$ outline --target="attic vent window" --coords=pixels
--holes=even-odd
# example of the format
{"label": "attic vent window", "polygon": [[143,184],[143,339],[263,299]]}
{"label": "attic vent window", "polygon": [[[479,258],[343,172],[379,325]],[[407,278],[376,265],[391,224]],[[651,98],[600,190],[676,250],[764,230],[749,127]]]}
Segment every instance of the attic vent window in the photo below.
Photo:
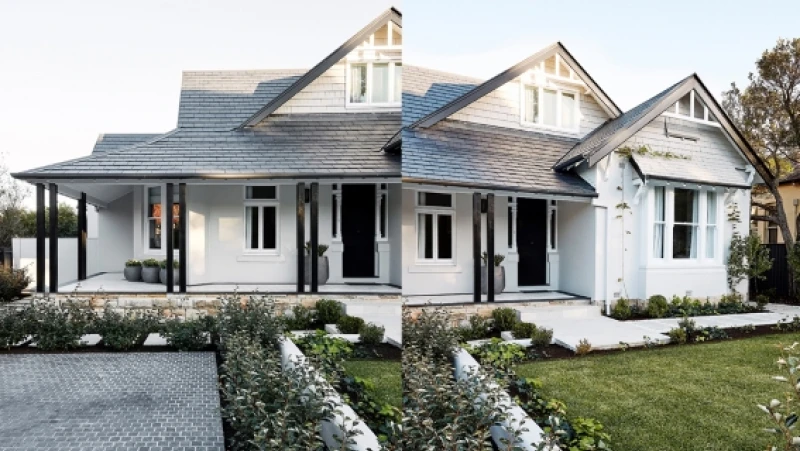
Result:
{"label": "attic vent window", "polygon": [[668,116],[676,117],[704,123],[718,124],[717,120],[699,96],[693,90],[677,101],[674,106],[669,108],[664,114]]}

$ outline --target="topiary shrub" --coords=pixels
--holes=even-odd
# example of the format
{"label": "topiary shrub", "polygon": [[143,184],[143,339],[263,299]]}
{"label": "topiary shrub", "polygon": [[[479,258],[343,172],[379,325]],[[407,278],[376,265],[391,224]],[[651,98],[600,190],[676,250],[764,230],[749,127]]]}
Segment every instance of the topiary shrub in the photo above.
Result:
{"label": "topiary shrub", "polygon": [[358,334],[364,326],[365,322],[362,318],[347,315],[343,315],[336,324],[340,333],[345,334]]}
{"label": "topiary shrub", "polygon": [[628,320],[631,316],[631,309],[630,302],[624,298],[619,298],[611,310],[611,317],[620,320]]}
{"label": "topiary shrub", "polygon": [[654,295],[649,298],[647,306],[646,311],[647,316],[651,318],[661,318],[665,316],[669,308],[668,302],[665,296],[659,295]]}
{"label": "topiary shrub", "polygon": [[323,324],[337,324],[343,313],[342,305],[339,301],[324,299],[319,299],[315,305],[317,321]]}
{"label": "topiary shrub", "polygon": [[529,338],[533,335],[536,330],[536,325],[531,323],[523,322],[517,322],[514,326],[512,330],[512,334],[515,339],[525,339]]}
{"label": "topiary shrub", "polygon": [[360,342],[365,345],[370,347],[374,347],[379,345],[384,341],[385,328],[381,326],[376,325],[372,323],[368,323],[363,326],[359,332]]}
{"label": "topiary shrub", "polygon": [[0,268],[0,302],[7,302],[12,301],[21,297],[24,289],[25,289],[31,284],[31,278],[27,273],[27,269],[23,268],[18,269],[8,268]]}
{"label": "topiary shrub", "polygon": [[314,321],[314,312],[308,308],[301,305],[295,305],[291,311],[291,315],[286,315],[285,318],[286,328],[289,330],[305,330],[310,329]]}
{"label": "topiary shrub", "polygon": [[494,328],[499,331],[512,331],[517,321],[517,314],[514,309],[505,307],[507,308],[498,308],[492,311],[492,318],[494,322]]}

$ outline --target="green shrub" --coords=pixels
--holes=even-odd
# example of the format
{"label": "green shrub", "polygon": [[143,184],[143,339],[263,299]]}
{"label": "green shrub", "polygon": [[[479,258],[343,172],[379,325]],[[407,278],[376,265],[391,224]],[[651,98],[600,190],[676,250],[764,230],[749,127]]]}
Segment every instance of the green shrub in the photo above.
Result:
{"label": "green shrub", "polygon": [[517,322],[512,329],[512,333],[515,339],[524,339],[531,338],[537,329],[535,324],[524,322]]}
{"label": "green shrub", "polygon": [[514,309],[505,307],[507,308],[498,308],[492,311],[492,318],[494,322],[494,328],[499,331],[511,331],[516,323],[517,321],[517,314]]}
{"label": "green shrub", "polygon": [[221,308],[217,318],[222,349],[228,348],[226,342],[235,335],[246,336],[249,340],[269,349],[277,348],[279,342],[285,331],[285,324],[284,319],[278,315],[274,300],[264,296],[250,296],[245,303],[237,295],[233,294],[220,299],[221,303]]}
{"label": "green shrub", "polygon": [[289,330],[309,330],[314,322],[314,312],[308,308],[301,305],[295,305],[291,311],[291,315],[285,316],[286,328]]}
{"label": "green shrub", "polygon": [[406,349],[414,349],[417,354],[428,360],[449,362],[459,345],[460,333],[458,329],[450,325],[448,312],[439,307],[429,309],[424,309],[417,317],[413,317],[410,309],[403,309],[402,335],[403,339],[404,360]]}
{"label": "green shrub", "polygon": [[324,331],[318,330],[312,333],[292,340],[306,356],[314,360],[331,360],[337,362],[349,357],[353,354],[353,347],[350,342],[341,338],[333,338]]}
{"label": "green shrub", "polygon": [[341,303],[335,300],[319,299],[315,305],[317,320],[318,321],[323,324],[337,324],[343,313],[343,311]]}
{"label": "green shrub", "polygon": [[553,334],[553,329],[547,329],[543,327],[536,327],[534,331],[531,336],[531,343],[534,348],[549,346],[552,342]]}
{"label": "green shrub", "polygon": [[[159,261],[158,266],[162,269],[166,269],[168,264],[166,259]],[[173,266],[174,270],[179,268],[179,262],[177,259],[173,259]]]}
{"label": "green shrub", "polygon": [[647,306],[646,311],[647,316],[651,318],[661,318],[665,316],[669,308],[667,299],[661,295],[654,295],[649,298]]}
{"label": "green shrub", "polygon": [[57,305],[50,302],[42,302],[34,305],[30,310],[31,326],[30,331],[34,341],[39,349],[47,351],[57,350],[62,351],[77,348],[80,344],[80,338],[86,333],[94,318],[94,314],[88,309],[81,308],[70,302]]}
{"label": "green shrub", "polygon": [[630,318],[632,313],[630,304],[629,300],[623,298],[619,298],[611,310],[611,317],[620,320],[626,320]]}
{"label": "green shrub", "polygon": [[769,302],[771,298],[767,295],[763,294],[759,294],[755,296],[754,301],[756,302],[758,310],[762,311],[765,310],[766,306]]}
{"label": "green shrub", "polygon": [[511,368],[515,364],[521,362],[525,357],[525,352],[524,347],[514,343],[506,342],[498,338],[492,338],[490,342],[484,344],[474,348],[466,347],[467,351],[478,359],[483,365],[487,365],[494,368],[507,369]]}
{"label": "green shrub", "polygon": [[8,302],[20,298],[23,292],[31,283],[31,279],[27,272],[26,268],[15,269],[11,268],[0,268],[0,302]]}
{"label": "green shrub", "polygon": [[203,350],[208,346],[209,336],[212,331],[214,321],[214,317],[206,316],[198,319],[182,321],[177,319],[169,320],[165,325],[162,332],[168,344],[180,351],[192,351]]}
{"label": "green shrub", "polygon": [[378,345],[382,343],[384,339],[385,329],[384,327],[376,325],[372,323],[368,323],[363,326],[359,332],[360,338],[361,343],[367,346],[373,347]]}
{"label": "green shrub", "polygon": [[490,319],[477,314],[473,315],[468,320],[469,326],[458,328],[458,331],[463,341],[476,340],[488,338],[492,323]]}
{"label": "green shrub", "polygon": [[346,398],[348,403],[358,415],[377,436],[383,441],[390,440],[389,436],[394,435],[396,431],[391,425],[399,425],[402,420],[402,410],[390,404],[378,401],[375,395],[375,388],[371,381],[358,377],[346,376],[341,379],[337,388]]}
{"label": "green shrub", "polygon": [[138,345],[146,335],[152,332],[156,332],[158,328],[158,320],[154,316],[147,314],[135,314],[125,315],[115,312],[107,307],[102,317],[95,320],[93,327],[94,331],[102,336],[104,346],[117,351],[123,351],[132,349]]}
{"label": "green shrub", "polygon": [[160,263],[157,259],[151,258],[149,258],[142,261],[142,266],[144,267],[151,268],[155,268],[160,267]]}
{"label": "green shrub", "polygon": [[336,324],[340,333],[345,334],[358,334],[363,326],[364,326],[365,322],[362,318],[347,315],[343,315]]}
{"label": "green shrub", "polygon": [[26,310],[10,310],[0,309],[0,349],[7,349],[27,338],[30,333],[31,327],[30,313]]}
{"label": "green shrub", "polygon": [[671,343],[682,344],[687,343],[688,337],[685,329],[680,327],[676,327],[678,328],[673,328],[668,331],[667,335],[669,336]]}
{"label": "green shrub", "polygon": [[129,259],[131,260],[127,260],[125,264],[126,267],[140,267],[142,266],[142,262],[138,260],[134,259]]}

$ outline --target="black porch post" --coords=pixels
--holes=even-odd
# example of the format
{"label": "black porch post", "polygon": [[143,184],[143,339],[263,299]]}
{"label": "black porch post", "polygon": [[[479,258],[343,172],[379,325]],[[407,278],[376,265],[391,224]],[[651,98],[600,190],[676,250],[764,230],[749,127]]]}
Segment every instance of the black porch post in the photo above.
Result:
{"label": "black porch post", "polygon": [[85,193],[81,193],[78,205],[78,280],[85,280],[87,277],[87,256],[86,252],[87,246],[87,201]]}
{"label": "black porch post", "polygon": [[494,284],[495,280],[494,275],[495,234],[494,233],[495,211],[495,195],[491,193],[487,195],[487,281],[487,302],[494,302]]}
{"label": "black porch post", "polygon": [[49,187],[49,265],[49,293],[58,293],[58,212],[57,197],[58,193],[56,184],[50,182]]}
{"label": "black porch post", "polygon": [[173,211],[174,185],[171,183],[166,183],[166,194],[163,203],[166,209],[166,224],[162,227],[163,233],[166,233],[166,293],[174,293],[174,276],[173,272],[174,258],[174,247],[173,224],[174,218]]}
{"label": "black porch post", "polygon": [[297,292],[302,294],[305,290],[305,216],[305,184],[301,182],[297,184],[296,201],[296,216],[297,260]]}
{"label": "black porch post", "polygon": [[179,183],[179,190],[179,256],[180,254],[178,279],[179,287],[179,293],[187,293],[187,272],[188,264],[187,241],[187,221],[188,211],[186,207],[186,200],[187,188],[185,183]]}
{"label": "black porch post", "polygon": [[36,186],[36,199],[37,205],[36,216],[37,220],[36,247],[36,293],[45,293],[46,244],[45,207],[45,185],[39,182]]}
{"label": "black porch post", "polygon": [[474,273],[473,296],[474,302],[478,303],[481,302],[481,194],[476,192],[477,193],[473,193],[473,203],[472,207],[473,219],[473,259]]}
{"label": "black porch post", "polygon": [[311,270],[311,274],[310,293],[318,293],[318,224],[319,220],[318,216],[319,204],[319,183],[311,182],[310,197],[310,250],[309,254]]}

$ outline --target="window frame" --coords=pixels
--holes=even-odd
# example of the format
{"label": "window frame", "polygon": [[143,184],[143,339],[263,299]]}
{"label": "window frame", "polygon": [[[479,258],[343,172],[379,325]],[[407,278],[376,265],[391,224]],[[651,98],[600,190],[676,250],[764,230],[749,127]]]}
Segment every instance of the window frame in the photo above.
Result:
{"label": "window frame", "polygon": [[[166,196],[166,184],[146,184],[143,192],[144,228],[143,232],[144,240],[144,253],[151,255],[166,255],[166,237],[163,231],[163,226],[166,221],[166,213],[164,207],[164,200]],[[149,190],[153,188],[159,188],[160,196],[161,213],[160,218],[161,225],[160,248],[152,248],[150,245],[151,238],[149,225],[151,220],[155,220],[155,216],[150,216]]]}
{"label": "window frame", "polygon": [[[522,81],[520,85],[520,123],[523,127],[540,129],[570,133],[580,133],[580,111],[581,97],[580,90],[549,83],[526,82]],[[556,121],[556,126],[544,124],[543,120],[544,114],[544,90],[556,91],[556,109],[555,113]],[[569,128],[561,126],[562,118],[563,94],[573,94],[575,99],[574,112],[574,120],[575,124],[573,128]],[[538,105],[537,116],[538,122],[531,122],[526,119],[526,94],[528,88],[536,88],[538,91]]]}
{"label": "window frame", "polygon": [[696,118],[694,114],[695,110],[695,91],[693,90],[689,92],[690,97],[689,110],[689,115],[684,115],[680,113],[680,108],[679,104],[681,99],[677,101],[664,112],[662,114],[666,116],[679,119],[713,126],[717,127],[721,127],[721,124],[717,121],[711,120],[712,114],[708,106],[700,102],[700,107],[704,108],[703,119]]}
{"label": "window frame", "polygon": [[[280,185],[266,184],[249,184],[242,186],[242,196],[243,202],[242,211],[243,217],[242,228],[243,238],[242,245],[244,253],[250,255],[280,255],[281,246],[280,211]],[[266,249],[261,247],[264,231],[263,226],[264,220],[263,207],[275,207],[275,249]],[[258,226],[259,248],[253,249],[248,246],[248,218],[247,209],[254,207],[259,208],[259,219]],[[247,199],[247,188],[254,186],[275,186],[275,199]]]}
{"label": "window frame", "polygon": [[[345,68],[345,107],[354,109],[365,108],[399,108],[402,104],[402,88],[399,99],[395,99],[395,78],[396,74],[395,67],[398,65],[403,66],[402,61],[393,59],[389,60],[360,60],[348,61]],[[373,84],[372,80],[374,64],[388,64],[387,96],[389,100],[386,102],[372,102],[373,93],[372,90]],[[351,69],[353,65],[366,65],[366,102],[351,102],[351,84],[352,80]]]}
{"label": "window frame", "polygon": [[[722,253],[724,229],[722,219],[722,197],[717,187],[689,186],[677,186],[667,183],[656,183],[648,189],[648,208],[646,226],[646,243],[648,261],[651,266],[717,266],[722,265]],[[685,258],[673,258],[674,238],[674,225],[689,225],[694,226],[697,234],[697,245],[695,257]],[[675,222],[675,199],[674,192],[676,188],[694,191],[697,204],[697,217],[693,223]],[[664,225],[663,241],[663,257],[656,257],[653,243],[655,239],[655,227],[657,223]],[[664,222],[656,222],[656,188],[664,188]],[[710,224],[708,220],[708,193],[714,193],[716,200],[714,216],[715,224]],[[715,227],[715,233],[713,245],[714,254],[712,258],[707,257],[708,230],[711,226]]]}
{"label": "window frame", "polygon": [[[416,263],[422,265],[439,265],[443,264],[452,265],[456,263],[456,245],[457,241],[456,232],[457,227],[456,218],[456,194],[448,192],[428,191],[415,191],[415,247]],[[451,216],[451,258],[443,259],[438,258],[438,216]],[[429,214],[433,216],[433,239],[432,246],[434,258],[426,258],[420,254],[420,235],[421,231],[420,222],[420,214]],[[430,193],[449,195],[451,199],[451,207],[443,207],[420,205],[420,193]]]}

